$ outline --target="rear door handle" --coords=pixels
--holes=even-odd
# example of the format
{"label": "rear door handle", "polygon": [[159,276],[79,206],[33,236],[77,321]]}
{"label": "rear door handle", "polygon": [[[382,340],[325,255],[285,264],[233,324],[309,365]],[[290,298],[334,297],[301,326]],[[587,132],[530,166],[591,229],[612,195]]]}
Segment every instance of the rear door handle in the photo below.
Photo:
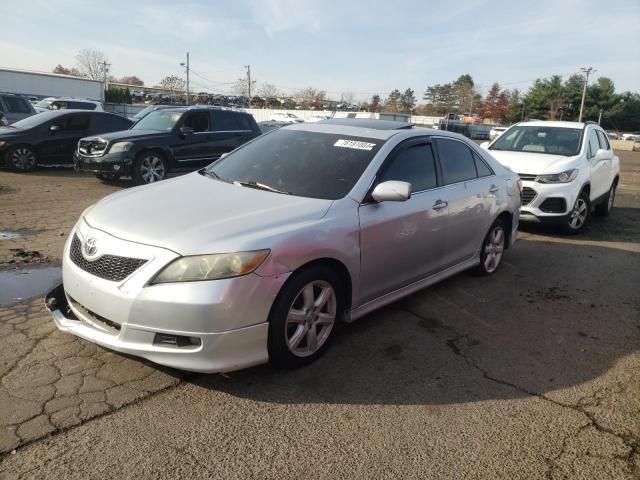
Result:
{"label": "rear door handle", "polygon": [[499,187],[495,185],[492,185],[489,190],[489,192],[493,194],[499,191]]}
{"label": "rear door handle", "polygon": [[432,209],[436,210],[440,210],[448,206],[448,202],[447,201],[437,200],[433,206],[432,205]]}

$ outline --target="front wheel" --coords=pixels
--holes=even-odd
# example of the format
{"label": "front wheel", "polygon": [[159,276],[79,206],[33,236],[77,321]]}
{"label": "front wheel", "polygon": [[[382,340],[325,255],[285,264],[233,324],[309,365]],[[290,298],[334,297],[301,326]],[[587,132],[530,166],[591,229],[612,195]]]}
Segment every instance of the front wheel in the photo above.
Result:
{"label": "front wheel", "polygon": [[12,148],[7,154],[8,166],[15,170],[25,172],[34,170],[37,164],[36,156],[33,150],[30,146],[23,145]]}
{"label": "front wheel", "polygon": [[573,208],[568,217],[567,221],[564,226],[563,229],[566,234],[573,235],[580,233],[584,230],[590,218],[591,206],[589,195],[586,191],[582,191],[577,198]]}
{"label": "front wheel", "polygon": [[163,156],[157,152],[147,152],[140,154],[134,163],[133,172],[133,179],[135,184],[138,185],[154,183],[162,180],[166,178],[167,170],[166,162]]}
{"label": "front wheel", "polygon": [[344,312],[344,293],[340,277],[332,270],[323,266],[315,266],[295,274],[282,289],[275,302],[269,317],[268,349],[270,360],[280,367],[295,368],[314,362],[328,347],[340,318],[340,312]]}
{"label": "front wheel", "polygon": [[493,224],[485,237],[480,254],[480,263],[476,269],[476,273],[482,276],[488,276],[493,274],[499,269],[506,245],[507,235],[504,222],[498,218]]}

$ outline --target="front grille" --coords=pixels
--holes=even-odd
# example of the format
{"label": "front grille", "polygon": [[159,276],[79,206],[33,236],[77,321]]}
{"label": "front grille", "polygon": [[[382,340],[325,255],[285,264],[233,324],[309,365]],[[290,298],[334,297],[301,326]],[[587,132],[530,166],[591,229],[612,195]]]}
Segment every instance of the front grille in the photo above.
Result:
{"label": "front grille", "polygon": [[94,139],[81,139],[78,144],[78,150],[82,155],[92,157],[97,157],[102,156],[105,152],[107,146],[107,142],[101,139],[92,138]]}
{"label": "front grille", "polygon": [[537,175],[521,173],[518,174],[521,180],[526,181],[535,181],[537,177]]}
{"label": "front grille", "polygon": [[524,187],[522,193],[522,206],[527,205],[533,201],[537,195],[537,192],[531,188],[528,187]]}
{"label": "front grille", "polygon": [[104,255],[92,261],[86,260],[82,254],[80,240],[75,234],[70,249],[70,257],[74,264],[83,270],[93,275],[106,280],[117,282],[122,281],[148,261],[144,259],[134,258],[110,255]]}
{"label": "front grille", "polygon": [[555,197],[551,197],[546,199],[539,207],[541,211],[548,213],[564,213],[566,209],[566,203],[564,198]]}

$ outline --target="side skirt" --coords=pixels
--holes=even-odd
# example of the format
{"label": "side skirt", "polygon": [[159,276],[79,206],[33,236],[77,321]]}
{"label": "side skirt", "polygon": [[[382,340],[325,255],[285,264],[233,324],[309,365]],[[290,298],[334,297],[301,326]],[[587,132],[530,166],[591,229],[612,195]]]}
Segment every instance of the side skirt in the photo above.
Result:
{"label": "side skirt", "polygon": [[466,270],[479,264],[479,258],[475,256],[471,259],[415,282],[392,292],[390,292],[376,299],[366,303],[352,310],[345,320],[349,323],[358,319],[377,309],[423,289],[449,277]]}

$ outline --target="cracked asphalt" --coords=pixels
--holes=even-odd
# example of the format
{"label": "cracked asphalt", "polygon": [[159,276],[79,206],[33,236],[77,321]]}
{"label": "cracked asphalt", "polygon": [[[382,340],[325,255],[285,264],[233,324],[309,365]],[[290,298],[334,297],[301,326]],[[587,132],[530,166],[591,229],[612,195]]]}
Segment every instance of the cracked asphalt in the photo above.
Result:
{"label": "cracked asphalt", "polygon": [[[56,330],[37,296],[0,309],[0,478],[515,478],[640,479],[640,153],[621,152],[622,180],[611,218],[595,219],[586,235],[567,238],[550,229],[524,228],[514,249],[508,252],[499,273],[487,279],[461,274],[342,327],[332,348],[316,363],[302,370],[284,371],[265,366],[224,375],[199,375],[182,373],[116,354]],[[0,231],[19,232],[20,238],[0,240],[0,269],[59,263],[64,239],[81,211],[101,197],[128,184],[107,185],[62,169],[19,175],[0,170]]]}

